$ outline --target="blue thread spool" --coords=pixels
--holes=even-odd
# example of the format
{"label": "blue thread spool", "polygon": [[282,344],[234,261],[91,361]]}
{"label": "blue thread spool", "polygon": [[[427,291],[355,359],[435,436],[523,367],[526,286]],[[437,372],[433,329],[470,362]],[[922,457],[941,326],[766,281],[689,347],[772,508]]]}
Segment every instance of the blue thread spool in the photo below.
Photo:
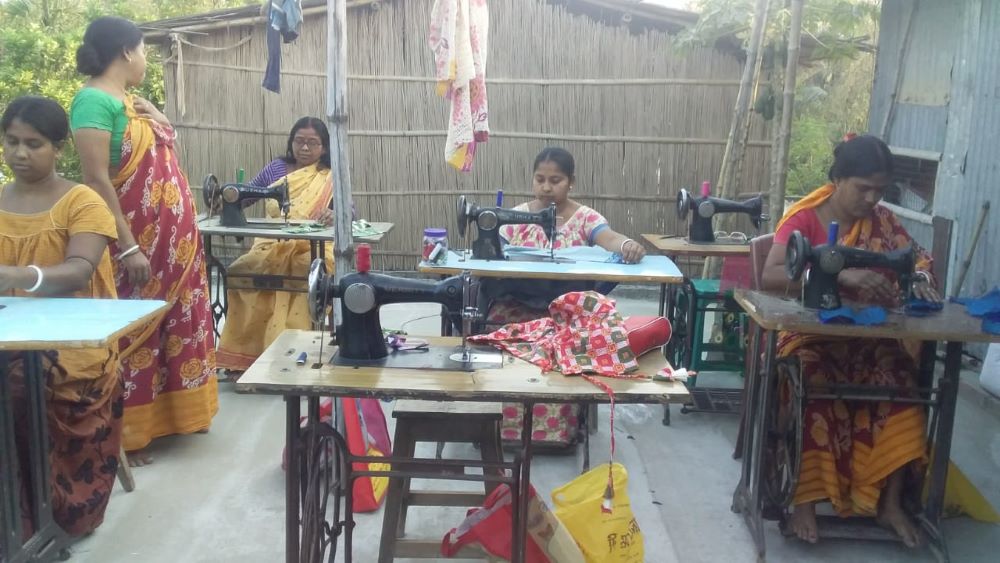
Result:
{"label": "blue thread spool", "polygon": [[497,192],[496,203],[496,207],[502,207],[503,205],[503,191],[504,190],[500,189]]}
{"label": "blue thread spool", "polygon": [[839,232],[839,224],[835,221],[830,223],[828,231],[828,236],[827,245],[832,247],[836,245],[837,243]]}

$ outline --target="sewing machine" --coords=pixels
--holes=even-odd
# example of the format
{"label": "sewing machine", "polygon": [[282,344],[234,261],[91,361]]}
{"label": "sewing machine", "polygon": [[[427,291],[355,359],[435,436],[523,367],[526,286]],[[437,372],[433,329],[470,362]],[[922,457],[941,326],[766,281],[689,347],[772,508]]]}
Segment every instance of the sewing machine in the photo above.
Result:
{"label": "sewing machine", "polygon": [[[288,225],[288,217],[290,209],[290,199],[287,179],[276,185],[268,187],[260,187],[246,184],[232,183],[220,186],[218,179],[213,175],[209,175],[204,179],[202,190],[203,198],[209,213],[221,206],[220,219],[220,225],[227,227],[258,226],[262,228],[278,228]],[[278,225],[252,222],[248,222],[243,211],[243,202],[254,199],[272,199],[276,201],[285,221],[285,225]]]}
{"label": "sewing machine", "polygon": [[473,258],[487,260],[502,260],[506,259],[502,249],[499,233],[500,226],[510,224],[536,224],[542,226],[549,241],[550,250],[554,250],[557,223],[556,208],[554,204],[537,213],[516,211],[497,207],[482,207],[467,201],[463,194],[458,199],[458,232],[461,237],[465,237],[470,223],[476,222],[477,236],[472,245]]}
{"label": "sewing machine", "polygon": [[[838,227],[836,223],[831,223],[826,244],[813,247],[808,239],[798,231],[793,232],[787,244],[785,266],[789,279],[798,280],[806,272],[806,279],[803,285],[802,296],[803,305],[808,308],[827,309],[838,309],[841,305],[837,276],[843,270],[849,268],[884,268],[896,272],[900,289],[908,300],[911,296],[911,283],[915,266],[915,253],[912,247],[901,249],[886,253],[879,253],[837,245]],[[806,266],[810,266],[807,273]]]}
{"label": "sewing machine", "polygon": [[761,212],[763,201],[760,195],[741,202],[737,202],[720,198],[712,197],[708,194],[707,189],[703,186],[702,197],[695,197],[685,189],[681,189],[677,198],[677,213],[680,220],[686,220],[690,211],[692,215],[690,222],[688,240],[693,243],[714,243],[716,239],[712,223],[713,216],[720,213],[746,213],[756,229],[760,229],[763,222],[768,221],[769,217]]}
{"label": "sewing machine", "polygon": [[[334,329],[339,350],[330,361],[335,365],[392,367],[416,369],[470,370],[477,368],[502,366],[502,356],[492,349],[481,349],[470,347],[465,340],[471,332],[471,324],[478,312],[472,301],[471,278],[468,274],[453,276],[437,282],[398,277],[361,271],[345,275],[336,285],[332,276],[327,276],[324,260],[316,259],[312,264],[308,278],[308,307],[313,320],[322,326],[326,321],[328,305],[336,298],[340,300],[341,324]],[[462,345],[457,349],[422,345],[420,349],[403,351],[389,350],[380,321],[379,307],[392,303],[438,303],[446,307],[452,317],[461,315],[463,328]]]}

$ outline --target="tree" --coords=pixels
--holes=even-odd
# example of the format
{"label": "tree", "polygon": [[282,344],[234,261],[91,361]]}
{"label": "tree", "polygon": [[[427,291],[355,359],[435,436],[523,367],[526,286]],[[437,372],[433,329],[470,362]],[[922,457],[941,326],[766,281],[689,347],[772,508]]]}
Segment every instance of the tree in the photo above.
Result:
{"label": "tree", "polygon": [[[103,15],[117,15],[137,22],[148,21],[246,4],[249,0],[9,0],[0,4],[0,96],[0,112],[15,97],[30,94],[46,96],[55,99],[68,110],[72,99],[84,80],[76,71],[75,54],[89,21]],[[162,106],[164,100],[162,63],[158,52],[150,51],[146,80],[136,93]],[[70,144],[59,163],[59,172],[72,180],[81,178],[78,155]],[[0,181],[5,181],[5,167],[0,163]]]}
{"label": "tree", "polygon": [[[870,0],[807,0],[801,25],[803,40],[789,153],[788,176],[788,195],[801,195],[824,183],[835,143],[847,132],[861,132],[866,128],[874,61],[872,39],[877,32],[878,4]],[[702,12],[696,25],[678,35],[679,45],[708,44],[735,39],[745,44],[749,37],[754,0],[695,0],[694,5]],[[766,49],[765,66],[778,71],[784,66],[785,36],[790,14],[783,0],[772,0],[771,16],[766,32]],[[780,88],[762,83],[754,109],[768,120],[780,115]]]}

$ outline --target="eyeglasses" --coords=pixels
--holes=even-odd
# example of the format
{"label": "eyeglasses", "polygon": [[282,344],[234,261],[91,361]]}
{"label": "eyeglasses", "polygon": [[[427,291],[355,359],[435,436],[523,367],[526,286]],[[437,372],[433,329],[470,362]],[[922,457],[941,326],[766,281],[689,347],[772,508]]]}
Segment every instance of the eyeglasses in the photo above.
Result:
{"label": "eyeglasses", "polygon": [[314,139],[309,139],[293,138],[293,146],[296,148],[300,148],[307,147],[311,149],[316,149],[322,146],[322,141]]}

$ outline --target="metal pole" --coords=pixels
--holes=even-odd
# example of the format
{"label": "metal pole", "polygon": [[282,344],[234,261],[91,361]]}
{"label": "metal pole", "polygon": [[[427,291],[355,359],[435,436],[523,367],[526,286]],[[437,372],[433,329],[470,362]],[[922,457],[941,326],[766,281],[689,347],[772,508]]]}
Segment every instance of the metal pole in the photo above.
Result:
{"label": "metal pole", "polygon": [[[338,284],[342,277],[353,270],[352,204],[349,156],[347,97],[347,0],[327,0],[328,37],[327,48],[327,120],[330,131],[332,176],[333,180],[333,209],[335,213],[334,270],[334,283]],[[335,306],[333,310],[334,328],[341,322],[339,308]]]}

